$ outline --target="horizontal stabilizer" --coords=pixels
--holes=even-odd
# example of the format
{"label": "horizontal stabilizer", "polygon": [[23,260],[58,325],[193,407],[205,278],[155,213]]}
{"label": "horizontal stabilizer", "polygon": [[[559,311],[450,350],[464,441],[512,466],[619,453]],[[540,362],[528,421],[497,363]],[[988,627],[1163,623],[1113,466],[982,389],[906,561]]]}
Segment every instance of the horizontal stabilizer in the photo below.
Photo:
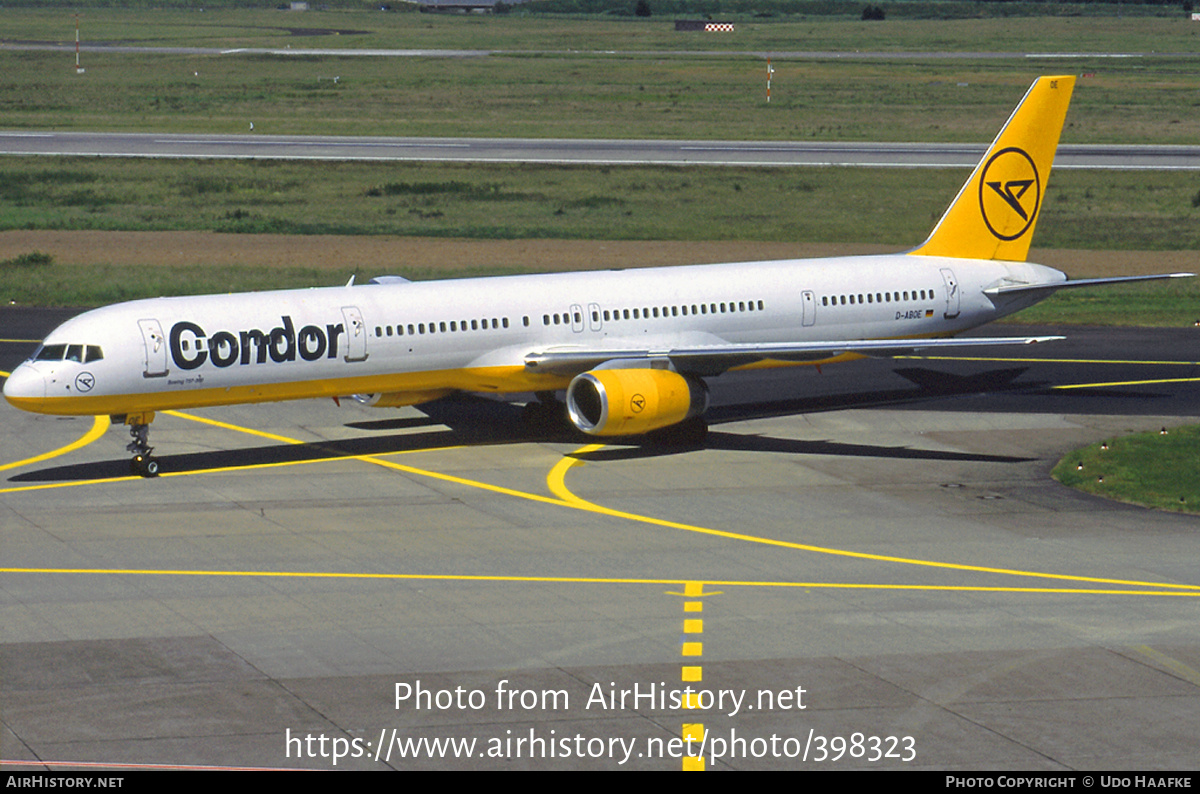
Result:
{"label": "horizontal stabilizer", "polygon": [[1194,277],[1194,273],[1171,273],[1140,276],[1129,276],[1071,280],[1059,282],[1035,284],[1010,284],[983,289],[984,294],[998,296],[1042,292],[1052,292],[1062,289],[1134,282]]}

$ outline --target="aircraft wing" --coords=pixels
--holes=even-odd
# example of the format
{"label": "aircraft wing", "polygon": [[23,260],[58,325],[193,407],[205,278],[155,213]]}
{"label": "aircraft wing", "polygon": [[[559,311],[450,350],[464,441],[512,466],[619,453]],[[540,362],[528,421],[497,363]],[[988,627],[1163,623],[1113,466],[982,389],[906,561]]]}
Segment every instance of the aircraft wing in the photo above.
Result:
{"label": "aircraft wing", "polygon": [[660,349],[591,348],[556,348],[526,355],[524,361],[526,369],[559,374],[583,372],[611,362],[627,362],[632,366],[637,362],[668,359],[679,372],[713,377],[734,367],[768,359],[795,362],[818,361],[848,353],[868,356],[887,357],[909,354],[919,350],[1008,345],[1022,345],[1063,339],[1062,335],[1037,337],[853,340],[783,343],[722,344]]}
{"label": "aircraft wing", "polygon": [[1133,282],[1193,277],[1195,273],[1172,273],[1163,274],[1068,280],[1059,282],[1032,284],[1005,284],[984,289],[984,294],[998,296],[1037,292],[1056,291],[1061,289]]}

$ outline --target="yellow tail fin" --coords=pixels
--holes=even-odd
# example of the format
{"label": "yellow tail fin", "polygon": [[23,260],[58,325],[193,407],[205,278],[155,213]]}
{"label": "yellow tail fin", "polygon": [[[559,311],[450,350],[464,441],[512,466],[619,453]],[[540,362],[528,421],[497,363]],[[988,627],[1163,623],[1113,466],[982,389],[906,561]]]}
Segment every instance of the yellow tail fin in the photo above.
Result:
{"label": "yellow tail fin", "polygon": [[990,260],[1025,261],[1075,82],[1075,76],[1046,76],[1036,80],[926,241],[909,254]]}

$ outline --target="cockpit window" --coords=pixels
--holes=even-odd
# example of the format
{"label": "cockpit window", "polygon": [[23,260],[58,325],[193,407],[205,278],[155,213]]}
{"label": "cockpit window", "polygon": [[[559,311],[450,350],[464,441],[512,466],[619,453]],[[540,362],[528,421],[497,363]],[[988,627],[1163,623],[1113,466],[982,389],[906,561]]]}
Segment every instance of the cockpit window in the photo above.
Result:
{"label": "cockpit window", "polygon": [[61,361],[65,355],[67,346],[63,344],[55,344],[53,345],[43,345],[34,355],[34,360],[43,361]]}
{"label": "cockpit window", "polygon": [[69,344],[53,344],[40,346],[32,356],[32,360],[41,361],[69,361],[79,363],[88,363],[104,359],[102,348],[97,345]]}

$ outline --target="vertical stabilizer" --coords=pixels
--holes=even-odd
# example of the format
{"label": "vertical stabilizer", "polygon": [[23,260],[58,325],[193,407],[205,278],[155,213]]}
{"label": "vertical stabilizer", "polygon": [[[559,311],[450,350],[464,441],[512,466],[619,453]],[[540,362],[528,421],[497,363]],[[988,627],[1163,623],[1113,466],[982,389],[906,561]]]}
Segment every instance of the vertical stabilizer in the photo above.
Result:
{"label": "vertical stabilizer", "polygon": [[926,241],[909,254],[990,260],[1025,261],[1044,196],[1050,171],[1075,82],[1075,76],[1044,76],[1035,81]]}

